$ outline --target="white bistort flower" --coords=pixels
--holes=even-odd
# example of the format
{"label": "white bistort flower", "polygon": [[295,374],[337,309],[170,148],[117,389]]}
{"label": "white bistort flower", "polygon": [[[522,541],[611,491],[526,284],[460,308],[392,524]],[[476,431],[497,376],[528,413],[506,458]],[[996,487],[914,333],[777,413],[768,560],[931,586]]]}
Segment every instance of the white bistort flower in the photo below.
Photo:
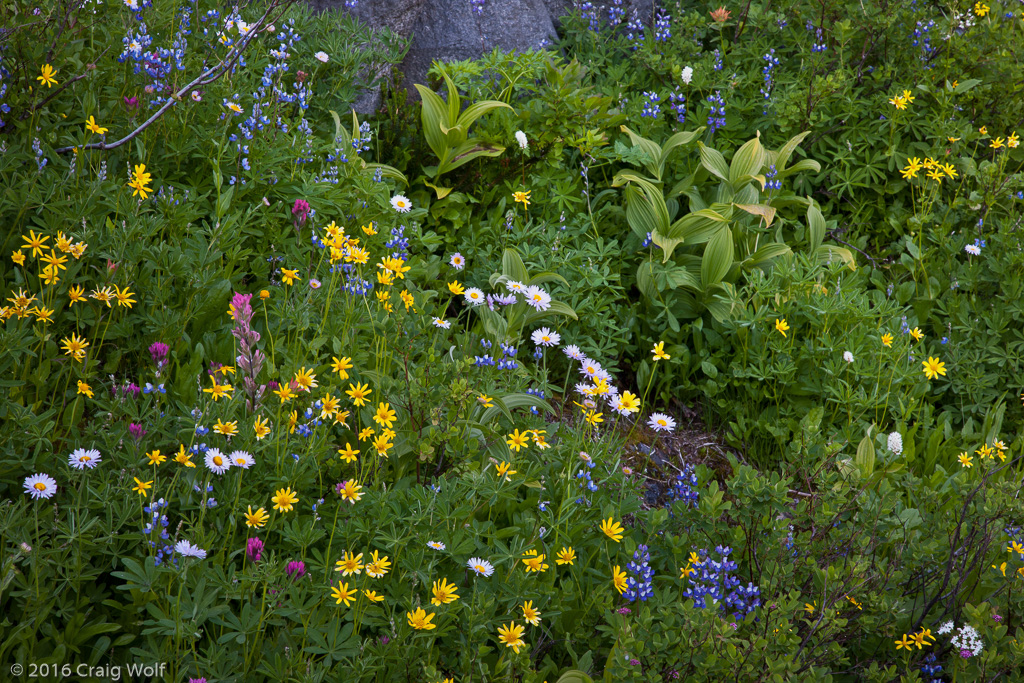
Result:
{"label": "white bistort flower", "polygon": [[467,567],[482,576],[487,577],[491,576],[494,570],[493,566],[490,562],[478,557],[472,557],[467,562]]}
{"label": "white bistort flower", "polygon": [[546,327],[542,327],[534,331],[531,336],[533,343],[537,346],[543,346],[548,347],[557,346],[560,342],[560,335]]}
{"label": "white bistort flower", "polygon": [[400,213],[408,213],[411,209],[411,203],[408,198],[400,194],[395,196],[390,200],[393,208]]}
{"label": "white bistort flower", "polygon": [[539,311],[545,311],[549,309],[551,304],[551,299],[550,295],[538,286],[532,285],[527,287],[525,293],[526,303]]}
{"label": "white bistort flower", "polygon": [[888,434],[887,443],[888,450],[897,455],[901,455],[903,448],[903,443],[901,434],[895,431]]}
{"label": "white bistort flower", "polygon": [[527,151],[528,147],[528,142],[527,137],[524,132],[520,131],[516,131],[515,136],[521,150]]}
{"label": "white bistort flower", "polygon": [[323,63],[327,63],[329,61],[329,57],[324,51],[318,51],[314,56],[317,60]]}
{"label": "white bistort flower", "polygon": [[475,306],[480,305],[486,302],[486,298],[482,290],[475,288],[469,288],[464,292],[464,297],[468,303]]}
{"label": "white bistort flower", "polygon": [[657,432],[666,431],[673,431],[676,426],[676,422],[672,417],[659,413],[654,413],[649,417],[648,425]]}
{"label": "white bistort flower", "polygon": [[207,451],[205,458],[206,466],[214,473],[220,475],[224,474],[232,465],[231,460],[226,456],[217,448],[212,448]]}
{"label": "white bistort flower", "polygon": [[690,84],[692,80],[693,74],[693,70],[691,66],[687,66],[682,69],[681,74],[681,79],[684,84]]}
{"label": "white bistort flower", "polygon": [[55,494],[57,485],[55,480],[48,475],[37,473],[25,478],[23,485],[26,493],[35,499],[48,499]]}
{"label": "white bistort flower", "polygon": [[92,449],[83,449],[79,448],[69,455],[68,461],[70,466],[80,470],[86,468],[91,469],[95,467],[102,459],[98,450]]}
{"label": "white bistort flower", "polygon": [[848,363],[850,363],[854,362],[854,358],[853,354],[849,351],[845,351],[843,355],[843,359]]}
{"label": "white bistort flower", "polygon": [[206,551],[186,540],[180,540],[175,546],[175,551],[185,557],[191,557],[201,559],[205,559],[207,555]]}

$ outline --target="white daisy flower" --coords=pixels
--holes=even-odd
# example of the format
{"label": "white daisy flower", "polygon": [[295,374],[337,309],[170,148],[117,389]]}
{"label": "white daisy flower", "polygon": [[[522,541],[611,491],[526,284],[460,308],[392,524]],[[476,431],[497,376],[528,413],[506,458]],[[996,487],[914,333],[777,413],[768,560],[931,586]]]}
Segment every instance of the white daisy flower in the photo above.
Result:
{"label": "white daisy flower", "polygon": [[600,364],[589,358],[584,357],[581,361],[580,373],[591,379],[595,379],[603,370]]}
{"label": "white daisy flower", "polygon": [[521,294],[525,294],[527,290],[527,286],[519,282],[510,280],[506,282],[506,287],[509,292]]}
{"label": "white daisy flower", "polygon": [[465,260],[461,253],[457,252],[451,256],[449,263],[452,267],[459,271],[463,270],[465,266]]}
{"label": "white daisy flower", "polygon": [[528,147],[528,141],[527,137],[523,131],[519,131],[517,130],[515,134],[516,141],[517,141],[521,150],[527,151]]}
{"label": "white daisy flower", "polygon": [[191,557],[199,559],[205,559],[207,555],[206,551],[186,540],[180,540],[175,546],[175,551],[185,557]]}
{"label": "white daisy flower", "polygon": [[577,345],[567,345],[563,350],[567,357],[573,360],[580,361],[584,360],[585,356]]}
{"label": "white daisy flower", "polygon": [[255,464],[254,456],[247,452],[242,450],[238,450],[231,453],[228,457],[232,466],[239,467],[246,470]]}
{"label": "white daisy flower", "polygon": [[491,576],[494,570],[493,566],[490,562],[478,557],[472,557],[467,562],[467,567],[480,575],[487,577]]}
{"label": "white daisy flower", "polygon": [[560,342],[560,335],[546,327],[542,327],[534,331],[531,336],[533,343],[537,346],[543,346],[548,347],[557,346]]}
{"label": "white daisy flower", "polygon": [[442,542],[431,541],[427,543],[427,546],[435,550],[446,550],[446,545]]}
{"label": "white daisy flower", "polygon": [[440,318],[434,318],[433,323],[435,327],[446,329],[450,329],[451,325],[450,322]]}
{"label": "white daisy flower", "polygon": [[602,368],[593,376],[593,380],[602,380],[609,383],[613,380],[611,373],[606,370]]}
{"label": "white daisy flower", "polygon": [[843,355],[843,359],[848,363],[850,363],[854,362],[854,358],[853,354],[849,351],[845,351]]}
{"label": "white daisy flower", "polygon": [[221,475],[225,473],[231,466],[231,460],[226,456],[217,448],[212,448],[207,451],[205,458],[205,462],[207,467],[216,474]]}
{"label": "white daisy flower", "polygon": [[411,203],[407,197],[399,194],[394,196],[391,200],[392,207],[399,213],[405,213],[411,211]]}
{"label": "white daisy flower", "polygon": [[580,382],[575,385],[575,390],[580,394],[585,396],[589,396],[593,394],[594,386],[591,384],[584,382]]}
{"label": "white daisy flower", "polygon": [[314,56],[317,60],[323,63],[327,63],[329,61],[329,57],[326,53],[322,51],[318,51]]}
{"label": "white daisy flower", "polygon": [[464,292],[464,297],[467,302],[475,306],[480,305],[486,302],[486,298],[483,292],[477,288],[469,288]]}
{"label": "white daisy flower", "polygon": [[80,449],[75,450],[68,458],[69,465],[77,469],[92,469],[102,460],[101,456],[98,450],[92,449]]}
{"label": "white daisy flower", "polygon": [[964,248],[966,252],[972,255],[979,255],[981,250],[978,246],[972,244],[968,244]]}
{"label": "white daisy flower", "polygon": [[538,311],[545,311],[549,309],[551,304],[551,299],[550,295],[538,286],[533,285],[526,288],[525,294],[526,302]]}
{"label": "white daisy flower", "polygon": [[672,417],[659,413],[653,413],[649,419],[648,424],[651,428],[658,432],[665,431],[673,431],[676,426],[676,422]]}
{"label": "white daisy flower", "polygon": [[50,499],[56,492],[56,481],[48,475],[44,474],[33,474],[25,479],[23,486],[27,494],[31,496],[35,499]]}

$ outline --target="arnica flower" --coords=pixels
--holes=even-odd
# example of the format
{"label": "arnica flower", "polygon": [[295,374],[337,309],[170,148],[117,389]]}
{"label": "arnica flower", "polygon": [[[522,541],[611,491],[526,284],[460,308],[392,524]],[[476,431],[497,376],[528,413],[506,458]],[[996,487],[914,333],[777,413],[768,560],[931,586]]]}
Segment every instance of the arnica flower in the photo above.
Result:
{"label": "arnica flower", "polygon": [[490,562],[478,557],[472,557],[467,562],[467,567],[481,576],[488,577],[492,575],[494,571],[494,567]]}
{"label": "arnica flower", "polygon": [[789,336],[785,333],[790,329],[790,327],[784,318],[782,319],[777,319],[775,323],[775,329],[785,337]]}
{"label": "arnica flower", "polygon": [[341,484],[338,485],[338,493],[342,499],[349,502],[353,505],[363,497],[362,487],[354,479],[350,479]]}
{"label": "arnica flower", "polygon": [[374,550],[371,555],[371,561],[365,565],[365,570],[368,577],[375,578],[380,578],[387,574],[391,566],[388,556],[379,557],[378,551]]}
{"label": "arnica flower", "polygon": [[526,191],[517,191],[513,193],[514,202],[523,204],[525,209],[529,206],[530,202],[530,191],[528,190]]}
{"label": "arnica flower", "polygon": [[513,650],[517,655],[520,648],[524,646],[525,642],[522,638],[525,628],[524,626],[516,625],[513,620],[507,627],[499,627],[498,632],[499,641],[509,647],[513,648]]}
{"label": "arnica flower", "polygon": [[613,568],[612,576],[613,580],[613,586],[618,593],[622,594],[627,589],[628,585],[627,574],[621,570],[620,566],[616,565]]}
{"label": "arnica flower", "polygon": [[447,582],[447,578],[443,578],[439,581],[434,581],[432,588],[433,598],[432,596],[431,603],[438,606],[448,604],[460,598],[456,593],[459,588],[455,585]]}
{"label": "arnica flower", "polygon": [[85,469],[92,469],[101,462],[102,458],[100,452],[94,449],[85,449],[79,448],[72,452],[67,459],[70,466],[80,470]]}
{"label": "arnica flower", "polygon": [[148,489],[152,488],[153,482],[154,481],[144,482],[136,477],[134,479],[136,485],[131,489],[137,492],[144,497],[148,497]]}
{"label": "arnica flower", "polygon": [[541,612],[537,609],[533,607],[533,601],[531,600],[523,603],[522,608],[524,619],[527,623],[536,626],[540,624],[541,620]]}
{"label": "arnica flower", "polygon": [[946,374],[944,363],[940,362],[938,358],[929,357],[927,361],[922,361],[923,371],[929,381],[935,379],[939,376],[945,376]]}
{"label": "arnica flower", "polygon": [[331,591],[332,597],[336,599],[336,604],[344,604],[349,607],[359,592],[354,588],[350,590],[348,584],[340,582],[339,580],[337,588],[332,586]]}
{"label": "arnica flower", "polygon": [[277,490],[272,498],[274,504],[273,509],[282,512],[289,512],[293,510],[295,505],[298,501],[298,496],[288,487]]}
{"label": "arnica flower", "polygon": [[958,459],[962,467],[967,468],[971,468],[973,465],[973,458],[967,452],[963,452],[959,454]]}
{"label": "arnica flower", "polygon": [[203,549],[193,544],[186,540],[180,540],[175,546],[175,551],[179,554],[185,557],[190,557],[198,559],[205,559],[208,553]]}
{"label": "arnica flower", "polygon": [[44,64],[41,68],[41,75],[35,78],[43,85],[50,87],[58,83],[54,77],[55,71],[50,64]]}
{"label": "arnica flower", "polygon": [[576,557],[576,553],[572,547],[564,547],[556,554],[556,563],[559,565],[573,565]]}
{"label": "arnica flower", "polygon": [[545,554],[538,554],[536,550],[527,550],[522,560],[527,573],[533,572],[542,573],[548,569],[549,565],[544,562]]}
{"label": "arnica flower", "polygon": [[656,361],[663,360],[667,360],[672,357],[664,351],[664,341],[659,341],[653,346],[652,353],[654,356],[653,360]]}
{"label": "arnica flower", "polygon": [[90,115],[87,120],[85,126],[87,130],[96,134],[101,135],[105,134],[109,129],[100,126],[94,121],[94,116]]}
{"label": "arnica flower", "polygon": [[419,608],[414,611],[407,612],[407,620],[410,626],[417,630],[431,630],[436,628],[436,624],[431,623],[436,613],[428,614],[423,608]]}
{"label": "arnica flower", "polygon": [[516,428],[513,433],[508,435],[506,442],[510,449],[518,453],[521,448],[528,446],[529,442],[529,432],[521,432]]}
{"label": "arnica flower", "polygon": [[23,486],[27,494],[36,499],[49,499],[55,494],[57,485],[55,480],[47,474],[33,474],[24,480]]}
{"label": "arnica flower", "polygon": [[348,551],[345,551],[341,560],[336,562],[335,571],[342,572],[344,577],[354,574],[360,574],[365,566],[362,564],[363,553],[353,554]]}
{"label": "arnica flower", "polygon": [[246,521],[246,526],[250,528],[262,528],[269,519],[269,515],[262,506],[254,512],[250,504],[244,516]]}
{"label": "arnica flower", "polygon": [[601,531],[612,540],[618,543],[622,540],[624,531],[623,527],[611,517],[606,520],[602,520],[600,527]]}

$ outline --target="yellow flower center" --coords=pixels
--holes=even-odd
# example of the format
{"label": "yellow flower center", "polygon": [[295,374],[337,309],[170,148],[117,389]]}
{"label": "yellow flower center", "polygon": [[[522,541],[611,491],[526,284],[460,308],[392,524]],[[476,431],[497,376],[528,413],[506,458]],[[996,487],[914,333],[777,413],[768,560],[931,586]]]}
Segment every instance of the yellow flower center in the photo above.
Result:
{"label": "yellow flower center", "polygon": [[214,456],[213,461],[213,462],[217,467],[222,466],[223,462],[223,459],[219,456]]}
{"label": "yellow flower center", "polygon": [[45,483],[41,482],[37,482],[34,486],[35,489],[41,491],[45,491],[47,487]]}

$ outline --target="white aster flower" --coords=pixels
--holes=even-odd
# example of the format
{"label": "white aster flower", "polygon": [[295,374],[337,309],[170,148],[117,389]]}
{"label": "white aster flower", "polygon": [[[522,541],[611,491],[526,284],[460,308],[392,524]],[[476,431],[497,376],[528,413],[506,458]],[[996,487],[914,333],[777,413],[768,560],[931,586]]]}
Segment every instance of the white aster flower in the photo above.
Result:
{"label": "white aster flower", "polygon": [[848,363],[850,363],[854,362],[854,358],[853,354],[849,351],[845,351],[843,355],[843,359]]}
{"label": "white aster flower", "polygon": [[690,84],[692,80],[693,74],[693,70],[691,66],[687,66],[682,69],[681,74],[681,79],[684,84]]}
{"label": "white aster flower", "polygon": [[525,294],[527,289],[526,285],[519,282],[510,280],[506,282],[506,287],[509,292],[521,294]]}
{"label": "white aster flower", "polygon": [[207,555],[206,551],[186,540],[180,540],[175,546],[175,551],[185,557],[192,557],[200,559],[205,559]]}
{"label": "white aster flower", "polygon": [[658,432],[665,431],[673,431],[676,426],[676,422],[672,417],[659,413],[653,413],[649,419],[648,424],[651,428]]}
{"label": "white aster flower", "polygon": [[323,63],[327,63],[329,61],[329,57],[326,53],[322,51],[318,51],[314,56],[317,60]]}
{"label": "white aster flower", "polygon": [[446,329],[450,329],[451,325],[450,322],[440,318],[434,318],[433,321],[434,326],[439,328]]}
{"label": "white aster flower", "polygon": [[400,213],[405,213],[411,211],[411,203],[408,198],[400,194],[395,196],[390,200],[393,208]]}
{"label": "white aster flower", "polygon": [[964,247],[966,252],[972,255],[979,255],[981,251],[979,247],[973,244],[969,244]]}
{"label": "white aster flower", "polygon": [[490,562],[478,557],[472,557],[467,562],[467,567],[482,576],[487,577],[491,576],[494,570],[493,566]]}
{"label": "white aster flower", "polygon": [[527,137],[524,132],[520,131],[516,131],[515,136],[521,150],[526,151],[528,150],[528,142]]}
{"label": "white aster flower", "polygon": [[589,358],[584,357],[581,361],[580,373],[591,379],[595,379],[603,370],[602,366],[597,362]]}
{"label": "white aster flower", "polygon": [[48,475],[36,473],[26,478],[23,485],[26,493],[35,499],[50,499],[56,492],[56,481]]}
{"label": "white aster flower", "polygon": [[527,287],[525,293],[526,303],[539,311],[545,311],[549,309],[551,304],[551,299],[550,295],[538,286],[532,285]]}
{"label": "white aster flower", "polygon": [[445,550],[446,546],[443,542],[431,541],[427,543],[427,546],[435,550]]}
{"label": "white aster flower", "polygon": [[212,448],[207,451],[205,458],[205,462],[207,467],[216,474],[221,475],[225,473],[231,466],[231,460],[226,456],[217,448]]}
{"label": "white aster flower", "polygon": [[70,466],[80,470],[86,468],[91,469],[95,467],[102,459],[98,450],[92,449],[83,449],[79,448],[69,455],[68,461]]}
{"label": "white aster flower", "polygon": [[465,260],[461,253],[457,252],[450,257],[449,265],[459,271],[463,270],[465,266]]}
{"label": "white aster flower", "polygon": [[232,466],[240,467],[240,468],[248,470],[255,462],[254,457],[246,451],[238,450],[231,453],[229,457]]}
{"label": "white aster flower", "polygon": [[482,290],[475,288],[469,288],[464,292],[464,297],[467,302],[475,306],[480,305],[486,302],[486,298]]}
{"label": "white aster flower", "polygon": [[567,357],[573,360],[580,361],[584,360],[585,356],[577,345],[567,345],[563,350]]}
{"label": "white aster flower", "polygon": [[542,327],[534,331],[531,336],[533,343],[537,346],[543,346],[548,347],[557,346],[560,342],[560,335],[546,327]]}
{"label": "white aster flower", "polygon": [[901,455],[903,448],[903,443],[901,434],[895,431],[888,434],[887,441],[887,446],[890,451],[897,455]]}

